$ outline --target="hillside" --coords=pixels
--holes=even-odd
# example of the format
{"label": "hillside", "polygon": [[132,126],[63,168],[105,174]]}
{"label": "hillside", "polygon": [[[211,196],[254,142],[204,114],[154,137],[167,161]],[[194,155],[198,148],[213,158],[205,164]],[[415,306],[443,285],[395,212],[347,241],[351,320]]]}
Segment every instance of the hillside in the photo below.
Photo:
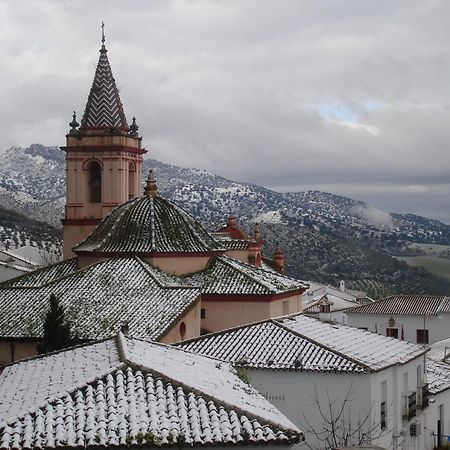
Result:
{"label": "hillside", "polygon": [[62,229],[53,227],[47,223],[35,220],[17,212],[0,207],[0,243],[2,247],[9,248],[15,248],[29,245],[54,253],[59,253],[62,239]]}
{"label": "hillside", "polygon": [[[287,261],[289,274],[300,278],[327,283],[335,283],[344,278],[350,287],[368,290],[369,294],[377,298],[392,293],[423,293],[450,294],[450,282],[432,275],[421,268],[413,268],[393,258],[392,254],[400,255],[426,244],[444,246],[450,245],[450,226],[421,216],[389,213],[352,199],[328,193],[313,191],[294,193],[280,193],[255,185],[234,182],[202,170],[181,168],[149,159],[144,161],[144,176],[150,167],[155,168],[159,188],[163,195],[175,201],[197,217],[212,230],[222,224],[230,213],[238,216],[240,224],[249,230],[254,222],[261,222],[265,243],[266,256],[270,256],[277,240],[281,242]],[[2,156],[4,162],[0,170],[0,205],[59,227],[64,205],[64,154],[56,147],[46,147],[36,144],[25,149],[15,148],[7,150]]]}

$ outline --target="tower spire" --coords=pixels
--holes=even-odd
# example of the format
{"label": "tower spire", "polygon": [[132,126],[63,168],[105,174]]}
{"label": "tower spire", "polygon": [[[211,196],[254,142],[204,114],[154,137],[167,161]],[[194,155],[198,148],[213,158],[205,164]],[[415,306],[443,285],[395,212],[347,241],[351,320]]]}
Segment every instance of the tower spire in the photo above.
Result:
{"label": "tower spire", "polygon": [[105,39],[104,22],[102,22],[102,45],[100,51],[100,56],[95,73],[93,82],[81,123],[81,130],[96,129],[110,129],[112,134],[119,131],[128,132],[129,128],[123,108],[119,93],[109,62],[105,45]]}

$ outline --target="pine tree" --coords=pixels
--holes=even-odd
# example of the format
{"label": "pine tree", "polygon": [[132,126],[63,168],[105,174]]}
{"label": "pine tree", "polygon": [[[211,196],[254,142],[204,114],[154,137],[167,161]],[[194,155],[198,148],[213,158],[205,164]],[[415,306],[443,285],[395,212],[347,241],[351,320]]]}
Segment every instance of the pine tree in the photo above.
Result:
{"label": "pine tree", "polygon": [[37,349],[40,354],[46,353],[72,346],[73,342],[71,338],[70,328],[70,324],[65,322],[64,311],[55,295],[52,293],[49,298],[50,308],[46,316],[43,327],[44,331],[43,341],[37,345]]}

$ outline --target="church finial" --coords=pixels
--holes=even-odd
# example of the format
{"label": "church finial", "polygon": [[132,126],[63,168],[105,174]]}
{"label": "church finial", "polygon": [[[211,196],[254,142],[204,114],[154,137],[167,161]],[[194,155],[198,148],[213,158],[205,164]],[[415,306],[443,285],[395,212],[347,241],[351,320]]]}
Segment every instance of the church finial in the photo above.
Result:
{"label": "church finial", "polygon": [[73,118],[69,125],[71,127],[70,134],[74,134],[78,131],[77,129],[79,126],[79,124],[76,119],[76,113],[74,110],[73,114]]}
{"label": "church finial", "polygon": [[146,186],[144,190],[145,195],[148,197],[154,197],[158,194],[158,190],[155,178],[153,169],[151,169],[150,168],[148,177],[146,182]]}
{"label": "church finial", "polygon": [[132,123],[129,128],[130,128],[130,133],[128,134],[132,137],[138,137],[138,131],[139,127],[136,122],[136,118],[134,116],[132,119]]}
{"label": "church finial", "polygon": [[284,257],[279,244],[277,241],[275,248],[273,259],[273,265],[275,270],[280,273],[284,273],[285,262],[284,261]]}
{"label": "church finial", "polygon": [[103,20],[101,25],[102,31],[102,40],[101,38],[102,46],[100,52],[102,53],[106,53],[107,51],[105,45],[105,32],[104,30],[105,26]]}
{"label": "church finial", "polygon": [[253,235],[256,242],[259,242],[261,240],[260,227],[259,223],[255,223],[254,228],[254,233]]}

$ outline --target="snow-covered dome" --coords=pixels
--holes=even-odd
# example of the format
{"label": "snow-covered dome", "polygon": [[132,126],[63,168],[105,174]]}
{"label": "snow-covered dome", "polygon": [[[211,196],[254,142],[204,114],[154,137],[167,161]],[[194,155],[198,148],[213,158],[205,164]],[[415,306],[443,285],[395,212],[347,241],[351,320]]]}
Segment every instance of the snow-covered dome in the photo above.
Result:
{"label": "snow-covered dome", "polygon": [[201,224],[182,208],[156,194],[151,196],[147,191],[145,194],[114,209],[93,231],[85,240],[73,249],[76,254],[81,255],[92,254],[99,255],[137,255],[185,253],[198,255],[205,254],[221,254],[226,250],[205,230]]}

